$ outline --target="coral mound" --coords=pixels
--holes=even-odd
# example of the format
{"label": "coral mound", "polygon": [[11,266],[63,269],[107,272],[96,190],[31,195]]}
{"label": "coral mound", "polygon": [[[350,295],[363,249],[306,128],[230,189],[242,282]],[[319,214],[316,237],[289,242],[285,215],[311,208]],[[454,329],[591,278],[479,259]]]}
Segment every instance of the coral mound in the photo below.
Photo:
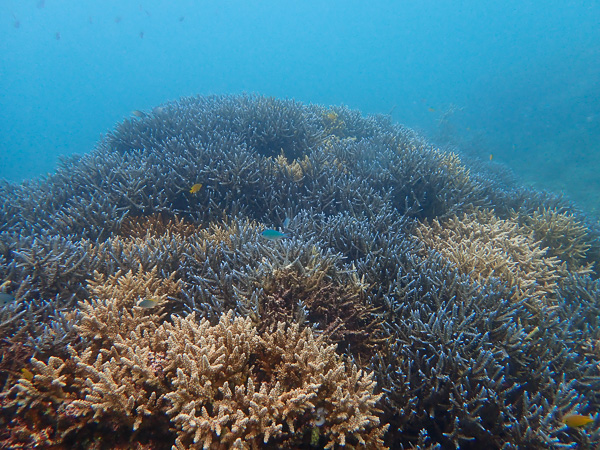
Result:
{"label": "coral mound", "polygon": [[[450,150],[440,149],[385,116],[364,117],[357,111],[257,96],[190,97],[158,106],[143,117],[124,120],[90,154],[65,160],[54,175],[20,184],[0,183],[0,293],[0,445],[4,448],[186,448],[385,448],[504,449],[591,448],[600,441],[600,337],[599,224],[561,197],[520,187],[509,174]],[[592,421],[579,429],[563,423],[567,414],[587,415]]]}

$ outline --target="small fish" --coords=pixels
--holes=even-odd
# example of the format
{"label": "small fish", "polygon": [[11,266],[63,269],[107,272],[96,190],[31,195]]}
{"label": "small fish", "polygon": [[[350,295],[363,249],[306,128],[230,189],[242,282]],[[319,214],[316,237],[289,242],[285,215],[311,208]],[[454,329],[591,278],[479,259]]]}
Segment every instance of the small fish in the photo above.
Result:
{"label": "small fish", "polygon": [[178,20],[179,22],[183,22],[185,18],[184,16],[180,16]]}
{"label": "small fish", "polygon": [[331,121],[336,121],[338,118],[338,114],[334,111],[330,111],[332,112],[327,113],[326,117]]}
{"label": "small fish", "polygon": [[490,154],[489,156],[489,160],[492,161],[493,159],[493,154]]}
{"label": "small fish", "polygon": [[134,110],[130,113],[135,116],[141,118],[143,118],[147,116],[147,114],[142,111],[138,110]]}
{"label": "small fish", "polygon": [[6,293],[0,293],[0,307],[4,306],[15,301],[15,297],[13,295]]}
{"label": "small fish", "polygon": [[149,299],[144,299],[137,303],[137,306],[146,309],[151,309],[157,306],[158,305],[158,301],[157,300]]}
{"label": "small fish", "polygon": [[120,18],[122,17],[118,16],[114,18],[114,22],[118,24],[119,23],[120,23],[122,19]]}
{"label": "small fish", "polygon": [[287,238],[288,236],[287,234],[276,230],[271,229],[267,229],[262,232],[261,231],[261,236],[267,239],[272,240],[276,240],[284,238]]}
{"label": "small fish", "polygon": [[569,414],[562,417],[562,422],[566,425],[570,427],[582,427],[594,421],[594,420],[591,416],[576,414]]}
{"label": "small fish", "polygon": [[292,220],[288,217],[287,216],[283,223],[283,227],[284,229],[289,227],[289,225],[291,221]]}
{"label": "small fish", "polygon": [[142,40],[144,37],[144,31],[140,31],[139,34],[139,36]]}
{"label": "small fish", "polygon": [[195,194],[196,193],[202,188],[202,184],[201,183],[197,183],[193,185],[192,185],[189,191],[191,194]]}
{"label": "small fish", "polygon": [[428,110],[430,112],[434,112],[436,111],[435,108],[431,107],[429,107]]}
{"label": "small fish", "polygon": [[60,40],[61,39],[61,35],[60,32],[57,31],[55,34],[55,38],[56,40]]}
{"label": "small fish", "polygon": [[26,368],[22,368],[21,371],[22,378],[23,378],[29,381],[32,381],[34,376],[32,372]]}

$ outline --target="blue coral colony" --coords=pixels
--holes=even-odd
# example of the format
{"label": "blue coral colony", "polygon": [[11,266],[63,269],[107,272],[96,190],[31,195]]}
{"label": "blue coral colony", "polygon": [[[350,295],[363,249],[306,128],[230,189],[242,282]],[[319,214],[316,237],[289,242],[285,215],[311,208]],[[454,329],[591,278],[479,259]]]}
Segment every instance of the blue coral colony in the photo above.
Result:
{"label": "blue coral colony", "polygon": [[[559,196],[522,187],[501,164],[483,164],[456,153],[440,150],[386,116],[366,116],[345,107],[324,107],[258,96],[189,97],[161,105],[148,112],[136,111],[105,137],[91,154],[66,162],[51,176],[21,184],[0,183],[0,374],[2,379],[0,445],[4,448],[376,448],[503,449],[594,448],[600,441],[600,286],[597,273],[600,257],[599,224]],[[282,230],[268,228],[293,216],[293,240],[286,220]]]}

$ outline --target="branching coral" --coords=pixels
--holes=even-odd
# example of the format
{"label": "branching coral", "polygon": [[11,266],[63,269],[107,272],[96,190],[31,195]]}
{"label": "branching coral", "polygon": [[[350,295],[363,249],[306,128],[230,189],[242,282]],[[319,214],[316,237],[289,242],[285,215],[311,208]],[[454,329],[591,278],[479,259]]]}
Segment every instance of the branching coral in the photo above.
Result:
{"label": "branching coral", "polygon": [[[125,274],[121,272],[107,278],[97,272],[94,279],[89,286],[92,296],[92,300],[81,303],[82,315],[78,329],[81,334],[91,340],[114,341],[118,335],[126,336],[143,324],[149,329],[154,329],[161,313],[164,313],[165,304],[171,296],[178,295],[181,285],[173,280],[174,273],[167,278],[158,277],[156,268],[149,272],[145,272],[141,269],[136,273],[130,271]],[[157,304],[151,313],[137,306],[141,300],[152,300]]]}
{"label": "branching coral", "polygon": [[[4,405],[6,409],[17,407],[17,412],[48,410],[50,401],[52,412],[80,418],[71,426],[61,422],[60,440],[72,433],[84,433],[83,428],[94,421],[116,422],[134,430],[160,424],[165,429],[164,418],[168,415],[178,431],[177,448],[254,448],[263,443],[291,448],[316,438],[328,449],[340,445],[384,448],[382,438],[387,427],[379,424],[377,404],[381,396],[374,393],[375,383],[373,376],[344,361],[335,351],[335,345],[327,345],[322,338],[315,338],[311,330],[281,323],[259,335],[250,318],[235,318],[229,313],[214,328],[206,319],[198,324],[193,314],[185,318],[173,317],[173,323],[166,322],[157,327],[138,318],[136,329],[128,333],[126,325],[99,349],[94,346],[84,350],[71,349],[71,358],[67,360],[53,357],[46,363],[33,359],[33,380],[23,379],[7,394],[15,399]],[[123,321],[136,322],[136,317],[123,317]],[[87,327],[81,327],[84,336],[89,333]]]}
{"label": "branching coral", "polygon": [[[600,441],[599,419],[580,430],[569,429],[560,420],[567,413],[593,414],[600,409],[599,288],[592,265],[600,261],[599,225],[559,196],[524,188],[498,164],[477,164],[456,151],[439,150],[388,116],[361,116],[360,111],[245,95],[185,98],[159,106],[141,118],[125,120],[90,153],[63,161],[54,175],[16,185],[0,181],[0,275],[3,295],[0,307],[0,405],[0,445],[10,448],[41,446],[60,448],[202,448],[379,448],[386,443],[395,448],[587,448]],[[268,240],[261,233],[268,228],[286,232],[281,240]]]}
{"label": "branching coral", "polygon": [[177,448],[256,448],[263,443],[286,448],[294,448],[309,440],[314,428],[319,428],[318,439],[327,449],[339,445],[348,445],[350,449],[360,444],[373,448],[383,448],[382,437],[386,427],[379,426],[376,404],[381,396],[373,393],[375,385],[371,375],[357,370],[356,366],[347,367],[335,351],[335,346],[327,345],[307,328],[302,329],[297,325],[287,327],[282,323],[261,335],[257,333],[250,319],[234,319],[228,314],[213,328],[206,320],[196,325],[193,317],[175,320],[174,325],[166,325],[169,337],[167,353],[177,370],[177,378],[173,381],[176,391],[167,395],[172,404],[168,412],[183,433],[177,440]]}
{"label": "branching coral", "polygon": [[538,310],[544,305],[552,304],[556,294],[559,264],[555,258],[547,256],[546,252],[534,238],[525,230],[520,229],[516,222],[500,220],[488,211],[480,211],[460,218],[455,217],[442,222],[435,220],[428,224],[421,224],[416,230],[416,236],[429,247],[439,252],[455,264],[459,271],[484,284],[494,276],[515,289],[513,297],[516,302],[525,299],[529,307]]}
{"label": "branching coral", "polygon": [[575,408],[583,410],[590,408],[590,387],[598,385],[597,368],[582,356],[572,359],[576,353],[567,349],[576,333],[566,316],[556,315],[563,307],[546,310],[538,319],[539,326],[524,328],[523,324],[531,321],[530,316],[521,303],[508,300],[509,292],[496,278],[483,286],[470,281],[467,275],[461,275],[439,254],[433,254],[420,261],[407,257],[401,262],[404,268],[389,299],[391,338],[374,361],[379,384],[385,393],[386,415],[383,419],[391,424],[388,442],[440,445],[444,448],[470,448],[514,446],[526,446],[530,448],[547,448],[567,442],[588,442],[587,436],[580,439],[565,435],[561,417]]}
{"label": "branching coral", "polygon": [[528,215],[515,213],[515,218],[527,232],[531,233],[536,240],[540,241],[542,248],[548,248],[548,255],[556,257],[565,262],[570,270],[584,273],[592,270],[592,263],[586,263],[587,254],[596,240],[591,234],[589,229],[571,214],[553,209],[541,208]]}
{"label": "branching coral", "polygon": [[200,229],[196,226],[187,222],[183,219],[176,216],[172,218],[167,218],[160,214],[144,217],[127,217],[122,223],[119,232],[120,236],[138,239],[153,237],[161,237],[167,235],[178,235],[183,237],[187,237],[195,233]]}
{"label": "branching coral", "polygon": [[338,345],[338,350],[351,353],[356,357],[368,360],[373,354],[375,348],[384,338],[385,333],[375,308],[366,301],[366,287],[361,284],[359,280],[348,277],[345,283],[331,278],[331,268],[322,267],[308,268],[298,271],[297,266],[288,268],[275,269],[270,273],[265,273],[260,279],[259,313],[262,330],[279,321],[290,323],[310,324]]}

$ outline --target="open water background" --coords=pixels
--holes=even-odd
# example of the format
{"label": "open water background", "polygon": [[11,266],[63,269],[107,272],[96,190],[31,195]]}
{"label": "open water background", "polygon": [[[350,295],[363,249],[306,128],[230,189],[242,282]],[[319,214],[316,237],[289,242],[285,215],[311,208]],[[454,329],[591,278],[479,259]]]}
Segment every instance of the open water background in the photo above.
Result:
{"label": "open water background", "polygon": [[528,184],[565,193],[588,211],[599,214],[600,206],[600,1],[508,0],[499,2],[467,0],[371,0],[241,1],[167,0],[1,0],[0,5],[0,178],[19,181],[54,171],[58,156],[91,151],[100,137],[135,110],[145,110],[181,96],[248,92],[296,99],[307,103],[344,104],[367,113],[391,113],[394,120],[417,129],[442,145],[457,145],[470,155],[510,165]]}

